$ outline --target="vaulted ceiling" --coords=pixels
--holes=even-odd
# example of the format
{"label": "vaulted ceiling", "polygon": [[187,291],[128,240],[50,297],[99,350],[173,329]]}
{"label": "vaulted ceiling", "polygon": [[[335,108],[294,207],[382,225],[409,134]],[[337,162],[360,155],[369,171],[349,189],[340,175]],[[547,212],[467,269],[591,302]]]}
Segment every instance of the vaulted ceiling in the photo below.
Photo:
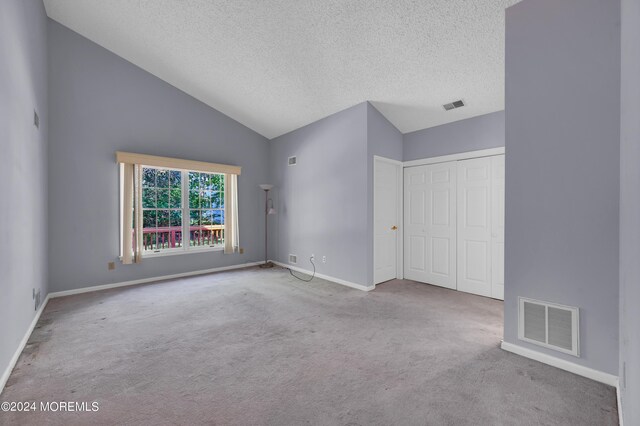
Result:
{"label": "vaulted ceiling", "polygon": [[[44,0],[48,15],[53,19],[267,137],[273,138],[356,104],[368,100],[403,133],[504,109],[504,9],[518,0],[232,0]],[[441,105],[462,98],[468,106],[447,112]]]}

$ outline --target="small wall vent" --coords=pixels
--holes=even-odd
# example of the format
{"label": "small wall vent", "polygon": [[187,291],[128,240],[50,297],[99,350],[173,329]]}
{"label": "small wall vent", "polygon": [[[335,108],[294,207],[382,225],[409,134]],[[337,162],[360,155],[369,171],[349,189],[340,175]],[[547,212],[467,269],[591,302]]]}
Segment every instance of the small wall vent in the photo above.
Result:
{"label": "small wall vent", "polygon": [[289,257],[289,263],[293,264],[297,264],[297,256],[293,254],[290,254]]}
{"label": "small wall vent", "polygon": [[288,158],[288,165],[291,166],[296,165],[297,163],[297,158],[296,156],[292,156]]}
{"label": "small wall vent", "polygon": [[519,339],[525,341],[579,357],[579,308],[571,307],[524,298],[519,298]]}
{"label": "small wall vent", "polygon": [[445,104],[444,103],[443,108],[447,111],[463,107],[465,106],[465,104],[463,100],[458,100],[451,103]]}

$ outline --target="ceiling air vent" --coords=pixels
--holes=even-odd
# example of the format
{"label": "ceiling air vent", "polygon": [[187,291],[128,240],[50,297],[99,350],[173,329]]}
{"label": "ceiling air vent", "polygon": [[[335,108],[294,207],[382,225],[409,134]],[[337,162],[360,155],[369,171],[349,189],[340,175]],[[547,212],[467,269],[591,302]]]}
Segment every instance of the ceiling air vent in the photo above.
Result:
{"label": "ceiling air vent", "polygon": [[444,103],[443,108],[447,111],[451,110],[465,106],[465,104],[463,100],[458,100],[451,103],[445,104]]}
{"label": "ceiling air vent", "polygon": [[294,264],[298,263],[297,262],[297,256],[293,254],[290,254],[289,257],[289,263]]}
{"label": "ceiling air vent", "polygon": [[519,339],[525,341],[579,357],[579,308],[571,307],[523,298],[519,298]]}
{"label": "ceiling air vent", "polygon": [[297,157],[295,156],[293,156],[288,158],[288,164],[289,166],[296,165],[297,163]]}

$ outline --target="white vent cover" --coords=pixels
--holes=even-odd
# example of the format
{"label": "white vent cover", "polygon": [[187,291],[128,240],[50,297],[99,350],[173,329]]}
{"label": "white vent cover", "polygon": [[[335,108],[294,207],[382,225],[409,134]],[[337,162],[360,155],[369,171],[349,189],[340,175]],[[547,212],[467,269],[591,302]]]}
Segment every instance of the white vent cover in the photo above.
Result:
{"label": "white vent cover", "polygon": [[571,307],[524,298],[519,298],[519,339],[579,357],[579,308]]}
{"label": "white vent cover", "polygon": [[296,156],[292,156],[288,158],[288,164],[289,166],[296,165],[297,163],[297,158]]}
{"label": "white vent cover", "polygon": [[290,254],[289,257],[289,263],[294,264],[298,263],[297,262],[297,256],[293,254]]}

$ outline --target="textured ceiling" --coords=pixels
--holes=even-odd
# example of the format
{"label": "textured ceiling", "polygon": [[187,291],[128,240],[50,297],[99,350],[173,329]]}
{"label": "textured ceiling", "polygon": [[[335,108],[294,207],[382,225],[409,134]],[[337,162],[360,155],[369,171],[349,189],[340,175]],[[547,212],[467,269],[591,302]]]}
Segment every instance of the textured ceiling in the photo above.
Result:
{"label": "textured ceiling", "polygon": [[[221,0],[44,0],[48,15],[53,19],[269,138],[283,134],[368,99],[403,133],[504,109],[504,9],[518,0]],[[440,105],[463,98],[469,106],[446,113]]]}

